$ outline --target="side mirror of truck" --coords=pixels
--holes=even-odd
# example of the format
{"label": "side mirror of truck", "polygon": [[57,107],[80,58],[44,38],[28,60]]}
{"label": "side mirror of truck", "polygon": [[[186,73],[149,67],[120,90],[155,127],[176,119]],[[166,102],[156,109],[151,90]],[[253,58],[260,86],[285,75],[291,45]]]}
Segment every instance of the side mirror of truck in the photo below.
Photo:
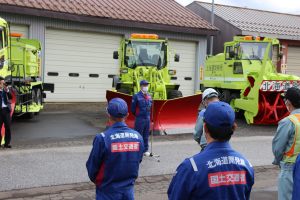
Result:
{"label": "side mirror of truck", "polygon": [[230,51],[229,54],[229,58],[235,58],[235,54],[236,55],[234,51]]}
{"label": "side mirror of truck", "polygon": [[175,62],[179,62],[180,58],[180,55],[179,54],[175,54],[174,59]]}
{"label": "side mirror of truck", "polygon": [[118,55],[119,57],[118,52],[119,51],[114,51],[113,54],[113,59],[118,59]]}

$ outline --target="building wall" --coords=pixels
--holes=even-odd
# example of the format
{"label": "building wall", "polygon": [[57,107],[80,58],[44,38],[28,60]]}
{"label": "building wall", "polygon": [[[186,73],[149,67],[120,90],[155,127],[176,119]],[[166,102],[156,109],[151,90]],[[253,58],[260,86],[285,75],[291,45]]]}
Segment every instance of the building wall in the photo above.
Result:
{"label": "building wall", "polygon": [[[216,15],[215,14],[214,21],[214,26],[215,26],[220,30],[214,38],[213,54],[221,53],[224,51],[223,46],[224,42],[232,41],[233,37],[234,36],[243,34],[242,33],[242,31],[228,22],[224,20]],[[209,22],[211,22],[211,11],[204,8],[195,2],[194,2],[190,4],[186,7],[202,18]],[[210,48],[209,37],[208,39],[208,47],[207,52],[209,53],[210,51],[209,46]]]}
{"label": "building wall", "polygon": [[[109,26],[99,25],[69,21],[40,17],[27,16],[1,12],[0,16],[8,21],[13,24],[21,24],[29,26],[29,37],[41,41],[42,46],[43,67],[42,72],[43,76],[42,78],[44,81],[45,75],[45,41],[46,29],[52,28],[57,29],[62,29],[89,32],[102,33],[106,33],[125,36],[128,37],[131,33],[135,32],[146,33],[152,33],[151,31],[146,29],[130,28]],[[199,90],[199,67],[204,64],[205,59],[206,55],[206,46],[207,40],[206,36],[200,35],[190,34],[186,34],[164,31],[154,31],[162,38],[166,38],[172,40],[188,41],[192,41],[196,43],[196,47],[195,52],[196,56],[195,67],[195,74],[193,78],[194,84],[195,85],[194,90]]]}

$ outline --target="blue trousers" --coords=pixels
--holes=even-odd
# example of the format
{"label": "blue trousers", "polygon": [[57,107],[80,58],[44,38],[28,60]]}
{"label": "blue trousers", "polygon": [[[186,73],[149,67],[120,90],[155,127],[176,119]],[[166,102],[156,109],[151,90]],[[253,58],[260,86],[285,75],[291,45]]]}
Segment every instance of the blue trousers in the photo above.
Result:
{"label": "blue trousers", "polygon": [[150,123],[150,117],[148,118],[143,118],[137,117],[135,121],[135,127],[134,129],[138,132],[140,133],[143,138],[144,142],[144,152],[148,151],[149,147],[148,141],[149,139]]}
{"label": "blue trousers", "polygon": [[278,200],[290,200],[292,199],[293,185],[293,172],[294,164],[292,163],[286,163],[282,161],[280,163],[280,169],[281,167],[280,173],[278,179]]}
{"label": "blue trousers", "polygon": [[109,193],[96,191],[96,200],[134,200],[134,189],[130,189],[130,190],[114,192]]}

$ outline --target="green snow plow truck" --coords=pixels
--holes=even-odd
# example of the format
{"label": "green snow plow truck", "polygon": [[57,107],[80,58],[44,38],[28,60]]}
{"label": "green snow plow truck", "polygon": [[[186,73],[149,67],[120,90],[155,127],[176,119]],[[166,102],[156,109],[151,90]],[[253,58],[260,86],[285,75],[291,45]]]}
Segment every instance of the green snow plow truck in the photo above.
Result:
{"label": "green snow plow truck", "polygon": [[203,79],[200,86],[202,90],[209,87],[214,88],[220,92],[221,96],[221,100],[230,103],[235,110],[244,114],[247,123],[262,124],[275,124],[288,114],[282,95],[289,87],[300,87],[300,78],[293,75],[278,73],[277,64],[281,58],[281,50],[279,40],[270,38],[264,38],[249,36],[236,36],[233,41],[224,43],[224,52],[207,58],[205,65]]}
{"label": "green snow plow truck", "polygon": [[4,19],[0,18],[0,76],[3,77],[11,90],[13,98],[12,99],[12,114],[19,116],[24,115],[29,118],[31,118],[36,114],[38,114],[43,107],[44,98],[46,97],[45,91],[54,91],[54,84],[45,84],[41,79],[41,45],[38,40],[22,38],[22,35],[18,33],[11,33],[8,23]]}
{"label": "green snow plow truck", "polygon": [[[130,38],[124,38],[121,42],[120,50],[113,53],[113,59],[119,59],[119,64],[120,74],[113,76],[113,86],[114,90],[108,90],[106,96],[107,100],[117,97],[123,98],[130,107],[132,99],[132,95],[140,91],[140,80],[147,80],[149,83],[149,92],[153,99],[152,114],[153,125],[151,128],[155,131],[167,133],[166,130],[171,129],[177,130],[182,129],[190,129],[194,127],[197,117],[197,110],[201,101],[201,94],[184,97],[182,97],[182,93],[179,89],[180,85],[172,82],[172,78],[177,74],[175,70],[170,69],[170,59],[174,59],[175,63],[179,61],[179,55],[177,54],[173,57],[170,56],[169,45],[167,40],[163,39],[159,39],[158,35],[154,34],[141,34],[137,33],[131,34]],[[134,127],[134,117],[131,113],[127,118],[127,122],[130,127]],[[184,132],[184,130],[178,132]]]}

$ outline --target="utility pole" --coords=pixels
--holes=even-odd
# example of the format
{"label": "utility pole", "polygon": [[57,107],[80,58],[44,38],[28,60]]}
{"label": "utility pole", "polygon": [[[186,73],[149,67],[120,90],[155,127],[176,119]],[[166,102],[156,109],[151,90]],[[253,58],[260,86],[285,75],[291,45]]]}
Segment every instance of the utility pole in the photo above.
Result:
{"label": "utility pole", "polygon": [[[212,0],[211,16],[211,24],[214,25],[214,0]],[[213,41],[214,37],[215,36],[211,35],[210,44],[210,55],[213,55]]]}

